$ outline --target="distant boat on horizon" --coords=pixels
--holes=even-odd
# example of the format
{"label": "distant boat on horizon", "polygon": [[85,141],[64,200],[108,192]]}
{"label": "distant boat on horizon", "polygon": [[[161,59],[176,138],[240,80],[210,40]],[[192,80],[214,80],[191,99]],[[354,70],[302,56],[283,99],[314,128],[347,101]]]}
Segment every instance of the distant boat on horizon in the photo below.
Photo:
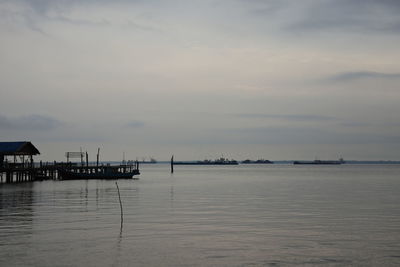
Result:
{"label": "distant boat on horizon", "polygon": [[294,161],[293,164],[300,165],[337,165],[344,164],[345,162],[342,157],[338,160],[317,160],[317,159],[313,161]]}
{"label": "distant boat on horizon", "polygon": [[243,161],[242,160],[241,164],[272,164],[275,163],[269,160],[262,159],[254,160],[247,159]]}
{"label": "distant boat on horizon", "polygon": [[139,163],[143,164],[155,164],[159,162],[154,158],[150,157],[150,159],[151,160],[147,161],[144,159]]}
{"label": "distant boat on horizon", "polygon": [[238,161],[232,159],[232,160],[227,159],[223,157],[220,158],[215,160],[208,160],[208,159],[201,161],[179,161],[172,163],[175,165],[237,165],[239,164]]}

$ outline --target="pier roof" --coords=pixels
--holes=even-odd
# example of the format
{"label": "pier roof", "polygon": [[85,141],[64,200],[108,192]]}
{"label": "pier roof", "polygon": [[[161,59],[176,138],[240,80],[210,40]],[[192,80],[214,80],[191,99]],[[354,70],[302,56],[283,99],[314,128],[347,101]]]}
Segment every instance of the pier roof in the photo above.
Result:
{"label": "pier roof", "polygon": [[36,155],[40,154],[39,150],[30,142],[28,141],[22,141],[18,142],[0,142],[0,155]]}

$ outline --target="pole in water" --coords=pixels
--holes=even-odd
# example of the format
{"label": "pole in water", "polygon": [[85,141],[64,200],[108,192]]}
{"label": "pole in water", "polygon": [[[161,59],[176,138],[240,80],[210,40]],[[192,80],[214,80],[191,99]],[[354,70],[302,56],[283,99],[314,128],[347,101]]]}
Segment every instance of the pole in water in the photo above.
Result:
{"label": "pole in water", "polygon": [[100,148],[98,148],[97,158],[96,167],[100,166],[99,165],[99,160]]}
{"label": "pole in water", "polygon": [[171,173],[174,173],[174,157],[172,154],[171,161]]}
{"label": "pole in water", "polygon": [[81,166],[84,166],[83,161],[83,156],[82,147],[80,147],[81,161]]}
{"label": "pole in water", "polygon": [[122,229],[123,221],[123,213],[122,202],[121,200],[119,187],[117,182],[115,182],[116,184],[117,189],[118,193],[119,200],[121,213],[121,227]]}

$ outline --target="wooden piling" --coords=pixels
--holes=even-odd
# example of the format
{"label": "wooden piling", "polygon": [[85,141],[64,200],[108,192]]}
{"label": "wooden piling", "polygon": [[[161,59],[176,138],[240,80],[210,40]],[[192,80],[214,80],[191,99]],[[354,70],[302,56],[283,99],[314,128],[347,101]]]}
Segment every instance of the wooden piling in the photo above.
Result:
{"label": "wooden piling", "polygon": [[171,173],[174,173],[174,155],[172,155],[171,160]]}
{"label": "wooden piling", "polygon": [[[89,167],[89,161],[88,161],[88,152],[86,151],[86,166],[87,168]],[[87,169],[88,170],[88,169]]]}
{"label": "wooden piling", "polygon": [[100,148],[98,148],[97,158],[96,167],[100,166],[99,165],[99,158]]}

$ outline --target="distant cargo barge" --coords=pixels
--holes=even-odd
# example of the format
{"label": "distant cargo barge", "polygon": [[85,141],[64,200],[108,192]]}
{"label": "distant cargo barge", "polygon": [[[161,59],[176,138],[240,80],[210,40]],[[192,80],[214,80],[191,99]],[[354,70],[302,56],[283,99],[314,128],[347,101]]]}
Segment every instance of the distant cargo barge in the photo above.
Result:
{"label": "distant cargo barge", "polygon": [[239,163],[235,160],[230,160],[223,158],[219,158],[221,159],[213,160],[194,161],[176,161],[172,163],[175,165],[238,165]]}
{"label": "distant cargo barge", "polygon": [[302,165],[337,165],[344,164],[345,162],[342,158],[338,160],[323,160],[305,161],[294,161],[293,164]]}
{"label": "distant cargo barge", "polygon": [[273,162],[269,160],[260,159],[258,160],[251,160],[247,159],[247,160],[242,161],[241,164],[273,164]]}

